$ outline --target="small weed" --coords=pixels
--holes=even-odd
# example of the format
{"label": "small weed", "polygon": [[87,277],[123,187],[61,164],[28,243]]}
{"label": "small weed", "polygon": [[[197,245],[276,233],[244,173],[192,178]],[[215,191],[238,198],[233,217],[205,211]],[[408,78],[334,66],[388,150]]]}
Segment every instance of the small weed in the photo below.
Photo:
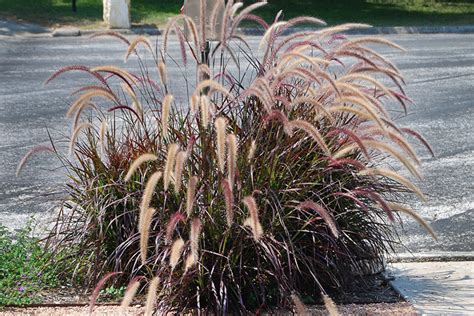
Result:
{"label": "small weed", "polygon": [[119,287],[111,286],[100,291],[99,294],[98,300],[101,301],[115,301],[120,299],[123,298],[125,291],[126,287],[124,286]]}
{"label": "small weed", "polygon": [[44,250],[38,239],[31,237],[31,233],[32,229],[30,225],[14,233],[9,232],[6,228],[0,225],[0,306],[5,305],[24,305],[41,302],[40,292],[48,288],[53,288],[59,285],[57,274],[57,268],[53,265],[47,265],[52,254]]}

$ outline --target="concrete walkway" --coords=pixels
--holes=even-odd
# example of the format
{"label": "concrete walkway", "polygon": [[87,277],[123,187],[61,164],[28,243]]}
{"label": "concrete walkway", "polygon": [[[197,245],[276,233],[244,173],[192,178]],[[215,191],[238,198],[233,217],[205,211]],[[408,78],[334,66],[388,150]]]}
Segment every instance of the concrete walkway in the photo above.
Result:
{"label": "concrete walkway", "polygon": [[393,263],[389,268],[388,273],[393,279],[390,284],[408,301],[413,304],[419,313],[423,315],[474,315],[474,261],[454,261],[449,262],[425,262]]}

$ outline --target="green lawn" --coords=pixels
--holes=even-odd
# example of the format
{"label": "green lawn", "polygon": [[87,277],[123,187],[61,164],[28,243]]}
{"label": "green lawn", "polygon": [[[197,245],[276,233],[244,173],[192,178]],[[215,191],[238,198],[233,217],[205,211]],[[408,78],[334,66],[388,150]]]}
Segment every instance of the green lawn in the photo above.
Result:
{"label": "green lawn", "polygon": [[[400,25],[463,25],[474,24],[474,0],[330,0],[269,0],[269,5],[258,12],[269,21],[280,9],[284,9],[284,19],[299,15],[311,15],[319,17],[331,24],[346,22],[362,22],[377,25],[395,26]],[[101,23],[102,15],[102,0],[77,0],[78,8],[78,13],[71,12],[71,0],[0,0],[0,17],[4,17],[38,23],[44,25],[72,24],[87,27],[95,27]],[[183,0],[132,0],[132,18],[134,23],[163,25],[169,17],[177,13],[182,4]],[[255,0],[245,0],[249,3]]]}
{"label": "green lawn", "polygon": [[[36,23],[47,26],[68,25],[73,25],[85,27],[96,27],[102,23],[102,0],[77,0],[77,13],[72,12],[71,0],[0,0],[0,17]],[[182,0],[132,0],[132,17],[133,23],[144,24],[157,24],[161,25],[165,24],[168,18],[177,14],[182,5]]]}
{"label": "green lawn", "polygon": [[330,25],[347,22],[362,22],[380,26],[426,25],[465,25],[474,24],[474,1],[470,0],[459,1],[429,0],[300,0],[296,1],[286,0],[270,0],[268,7],[260,13],[267,18],[275,15],[278,10],[283,9],[285,19],[300,15],[310,15],[319,17],[326,21]]}

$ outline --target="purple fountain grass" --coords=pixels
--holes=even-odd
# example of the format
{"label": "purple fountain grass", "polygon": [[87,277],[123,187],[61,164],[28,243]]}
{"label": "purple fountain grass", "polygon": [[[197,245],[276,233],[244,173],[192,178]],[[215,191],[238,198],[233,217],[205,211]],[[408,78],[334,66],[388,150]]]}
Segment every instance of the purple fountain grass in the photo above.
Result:
{"label": "purple fountain grass", "polygon": [[101,289],[110,278],[119,274],[121,273],[119,272],[109,272],[99,280],[99,281],[95,287],[90,298],[89,309],[89,314],[92,314],[96,301]]}
{"label": "purple fountain grass", "polygon": [[175,159],[177,154],[179,150],[179,145],[175,143],[169,145],[167,155],[165,167],[164,172],[164,190],[167,191],[169,186],[169,184],[171,181],[172,174],[174,165],[175,165]]}
{"label": "purple fountain grass", "polygon": [[181,238],[177,238],[173,243],[171,247],[170,256],[170,262],[169,264],[171,268],[171,270],[174,270],[180,259],[182,251],[183,251],[184,244],[184,240]]}
{"label": "purple fountain grass", "polygon": [[257,205],[255,200],[252,196],[248,196],[243,199],[244,206],[245,205],[249,211],[250,215],[250,217],[249,217],[245,220],[244,225],[248,226],[252,229],[254,240],[258,241],[263,233],[263,230],[261,224],[259,220]]}
{"label": "purple fountain grass", "polygon": [[[289,27],[302,23],[322,23],[315,17],[299,17],[284,22],[280,12],[271,26],[252,13],[265,3],[242,7],[241,3],[220,0],[215,8],[207,11],[203,0],[197,19],[181,15],[171,18],[164,30],[161,47],[140,36],[132,40],[110,33],[127,45],[125,59],[138,65],[136,73],[114,66],[73,66],[61,69],[50,77],[47,83],[69,71],[78,71],[92,76],[92,83],[73,91],[75,99],[68,111],[75,123],[69,147],[74,147],[75,159],[61,157],[54,148],[33,150],[19,163],[19,172],[32,153],[52,150],[68,169],[71,181],[67,190],[68,199],[51,239],[57,244],[77,250],[77,268],[82,271],[123,271],[120,283],[142,274],[151,280],[146,314],[152,314],[156,309],[184,313],[204,309],[217,314],[236,313],[244,314],[298,304],[292,294],[299,293],[323,300],[331,314],[337,313],[329,296],[354,277],[355,263],[364,260],[382,261],[399,239],[394,228],[406,214],[415,219],[435,238],[435,233],[426,221],[409,207],[408,198],[426,198],[414,183],[389,167],[388,161],[392,161],[415,177],[421,177],[417,152],[411,141],[417,141],[433,153],[426,139],[416,132],[399,125],[393,114],[407,112],[411,101],[403,91],[404,80],[396,66],[375,49],[380,45],[397,50],[403,49],[387,40],[372,37],[350,38],[341,33],[368,25],[353,23],[285,35]],[[254,21],[265,28],[258,53],[236,31],[244,20]],[[180,56],[186,69],[196,70],[196,75],[176,79],[174,71],[166,71]],[[183,79],[190,94],[173,100],[169,91],[177,92],[175,84]],[[202,51],[210,35],[218,37],[208,54]],[[180,48],[176,51],[169,49],[173,33]],[[67,216],[69,205],[76,205],[74,218]],[[165,279],[158,294],[158,280],[155,275]],[[207,23],[220,23],[220,30],[213,24],[209,34]],[[97,99],[101,106],[90,105]],[[150,72],[148,63],[157,68]]]}
{"label": "purple fountain grass", "polygon": [[158,158],[156,155],[152,154],[143,154],[135,160],[134,161],[131,165],[124,179],[124,181],[129,181],[133,175],[142,164],[146,162],[153,161],[157,160]]}
{"label": "purple fountain grass", "polygon": [[234,217],[234,213],[233,209],[234,205],[234,199],[232,189],[232,185],[230,181],[231,180],[224,179],[222,182],[222,188],[224,193],[225,201],[226,214],[227,224],[230,228],[232,226]]}
{"label": "purple fountain grass", "polygon": [[169,118],[171,106],[173,100],[173,96],[168,94],[169,95],[166,95],[163,101],[162,110],[162,117],[161,121],[162,127],[162,133],[163,137],[167,137],[168,134]]}
{"label": "purple fountain grass", "polygon": [[166,227],[165,242],[169,243],[171,241],[173,233],[175,229],[177,224],[181,221],[183,221],[185,220],[185,216],[181,213],[179,212],[175,212],[171,217]]}
{"label": "purple fountain grass", "polygon": [[186,212],[188,217],[191,215],[194,204],[196,191],[198,180],[199,179],[195,176],[191,177],[188,182],[187,196],[186,201]]}
{"label": "purple fountain grass", "polygon": [[132,279],[128,285],[124,294],[124,298],[122,299],[121,306],[122,311],[124,311],[129,307],[137,292],[140,285],[140,282],[143,277],[139,276]]}
{"label": "purple fountain grass", "polygon": [[227,123],[225,118],[221,117],[218,117],[215,121],[216,144],[218,161],[218,165],[221,172],[224,173],[225,169],[225,151],[226,145],[225,147],[226,133],[226,127]]}
{"label": "purple fountain grass", "polygon": [[23,168],[31,156],[41,152],[47,152],[54,153],[55,149],[51,146],[43,145],[40,145],[36,146],[30,150],[28,152],[20,161],[17,167],[16,172],[16,173],[17,178],[20,174]]}
{"label": "purple fountain grass", "polygon": [[158,287],[160,283],[160,278],[158,277],[154,277],[150,282],[148,288],[147,297],[145,307],[145,316],[150,316],[154,314],[155,308],[156,300],[158,289]]}
{"label": "purple fountain grass", "polygon": [[180,151],[176,156],[174,174],[174,189],[176,193],[179,193],[181,189],[183,168],[187,157],[187,152],[185,151]]}
{"label": "purple fountain grass", "polygon": [[[336,239],[339,237],[339,230],[334,220],[327,210],[322,206],[312,201],[306,201],[304,202],[299,204],[298,208],[303,209],[310,209],[318,213],[328,226],[329,229]],[[312,219],[316,221],[316,218]]]}

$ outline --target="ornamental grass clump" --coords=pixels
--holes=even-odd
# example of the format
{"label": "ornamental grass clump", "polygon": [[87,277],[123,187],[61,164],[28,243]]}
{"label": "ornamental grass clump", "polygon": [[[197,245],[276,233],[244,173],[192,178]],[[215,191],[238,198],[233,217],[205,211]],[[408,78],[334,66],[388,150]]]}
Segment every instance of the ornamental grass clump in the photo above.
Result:
{"label": "ornamental grass clump", "polygon": [[[67,71],[81,71],[91,75],[95,83],[75,91],[79,96],[68,112],[76,117],[70,146],[74,159],[61,156],[70,173],[69,196],[51,241],[61,246],[75,245],[78,269],[88,269],[92,285],[105,273],[122,272],[117,276],[126,281],[143,274],[156,290],[151,292],[147,310],[183,312],[201,308],[220,313],[258,311],[275,307],[301,307],[300,297],[319,298],[334,310],[327,294],[347,283],[368,262],[377,267],[398,239],[393,229],[400,219],[399,213],[412,216],[435,235],[428,224],[404,203],[412,195],[425,196],[415,184],[390,166],[397,164],[419,179],[419,161],[407,137],[420,141],[431,150],[424,139],[415,131],[398,126],[391,117],[400,110],[389,110],[385,105],[396,102],[405,112],[411,100],[403,93],[403,78],[393,64],[374,50],[373,45],[379,44],[402,50],[398,45],[376,37],[348,38],[341,33],[350,29],[368,27],[361,24],[348,24],[286,34],[289,28],[301,23],[323,25],[323,21],[310,17],[301,17],[268,25],[252,13],[262,2],[241,9],[241,3],[219,1],[222,9],[213,10],[213,16],[202,15],[198,22],[182,14],[170,20],[159,43],[153,44],[144,36],[131,41],[118,34],[105,33],[121,40],[126,45],[126,59],[136,58],[141,73],[134,73],[112,66],[95,67],[71,66],[60,70],[50,78],[55,79]],[[236,33],[239,23],[246,20],[256,21],[266,30],[257,49]],[[189,94],[183,101],[183,92],[176,83],[183,79],[167,73],[170,66],[196,70],[194,78],[186,77]],[[223,21],[219,37],[208,46],[204,24],[216,20]],[[180,56],[171,56],[170,44],[173,37],[178,41]]]}

